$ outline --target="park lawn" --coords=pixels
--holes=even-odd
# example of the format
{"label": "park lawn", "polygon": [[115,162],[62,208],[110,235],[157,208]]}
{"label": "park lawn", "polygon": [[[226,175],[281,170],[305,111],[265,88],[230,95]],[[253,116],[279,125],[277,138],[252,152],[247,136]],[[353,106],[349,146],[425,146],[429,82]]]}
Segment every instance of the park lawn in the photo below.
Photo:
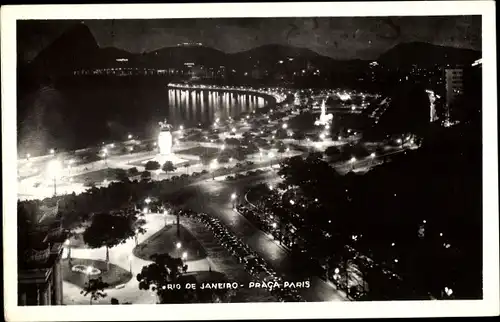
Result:
{"label": "park lawn", "polygon": [[72,178],[75,183],[97,182],[101,182],[106,179],[110,181],[114,180],[118,180],[117,175],[116,177],[117,171],[119,169],[105,168],[107,169],[103,169],[78,175],[73,177]]}
{"label": "park lawn", "polygon": [[[155,254],[163,254],[167,253],[173,257],[181,257],[184,252],[188,253],[187,261],[199,260],[205,258],[207,255],[204,249],[198,241],[187,229],[180,225],[180,240],[177,238],[176,227],[175,225],[167,225],[166,227],[160,230],[150,237],[145,241],[134,248],[133,253],[135,256],[145,260],[151,260],[151,256]],[[177,250],[176,245],[177,242],[181,242],[181,246],[180,250]]]}
{"label": "park lawn", "polygon": [[220,149],[209,147],[196,146],[185,150],[183,150],[176,152],[176,154],[180,154],[195,155],[200,156],[205,154],[209,156],[213,156],[217,155],[220,151]]}
{"label": "park lawn", "polygon": [[[109,270],[107,270],[107,265],[105,261],[88,259],[71,258],[71,265],[79,265],[92,266],[100,270],[101,274],[92,276],[93,279],[101,277],[104,282],[109,284],[108,288],[112,288],[118,285],[125,284],[132,278],[132,274],[127,270],[111,263],[109,265]],[[69,265],[69,260],[64,258],[61,262],[63,276],[63,280],[70,283],[83,288],[88,281],[88,277],[86,274],[76,271],[72,271]]]}

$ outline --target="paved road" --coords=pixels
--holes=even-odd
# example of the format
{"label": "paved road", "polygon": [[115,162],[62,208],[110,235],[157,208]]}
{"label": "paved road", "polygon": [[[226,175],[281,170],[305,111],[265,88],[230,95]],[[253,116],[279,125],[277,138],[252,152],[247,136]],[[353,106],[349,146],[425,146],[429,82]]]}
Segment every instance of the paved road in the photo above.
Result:
{"label": "paved road", "polygon": [[[230,196],[235,191],[239,196],[243,196],[245,191],[249,184],[276,179],[272,174],[266,174],[260,176],[231,183],[214,180],[205,181],[198,184],[187,187],[183,190],[186,194],[185,204],[194,210],[207,213],[220,219],[224,224],[230,228],[232,232],[257,252],[278,272],[283,275],[285,280],[294,281],[304,280],[296,274],[292,272],[293,264],[289,253],[269,236],[254,226],[243,216],[232,210]],[[343,301],[344,297],[342,293],[336,290],[334,286],[325,282],[318,278],[311,279],[311,288],[300,290],[305,300],[313,302],[324,301]]]}

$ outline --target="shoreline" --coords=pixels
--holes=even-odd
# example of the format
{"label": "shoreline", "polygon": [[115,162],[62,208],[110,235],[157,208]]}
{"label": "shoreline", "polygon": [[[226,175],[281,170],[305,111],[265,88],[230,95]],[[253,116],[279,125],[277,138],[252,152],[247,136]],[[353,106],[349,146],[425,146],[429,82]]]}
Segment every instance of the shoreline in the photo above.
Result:
{"label": "shoreline", "polygon": [[[181,84],[166,84],[166,89],[181,89],[179,90],[187,89],[208,91],[235,92],[239,94],[248,94],[257,95],[265,99],[265,105],[254,110],[260,112],[267,110],[276,106],[282,102],[284,98],[280,101],[278,97],[261,89],[250,88],[246,88],[242,86],[222,86],[222,87],[215,85],[201,85],[205,88],[200,88],[200,85],[190,84],[190,86],[185,86]],[[96,146],[88,146],[84,147],[81,147],[77,149],[65,150],[55,154],[59,155],[78,152],[81,151],[88,151],[96,148]],[[48,153],[41,155],[29,157],[29,162],[46,160],[54,155]],[[28,161],[26,157],[17,156],[18,167],[23,165]],[[150,142],[156,138],[144,137],[135,139],[140,139],[141,143]],[[185,130],[196,128],[198,127],[194,126],[184,127]],[[121,141],[114,141],[120,144],[127,142],[129,140],[125,140]],[[201,130],[206,130],[206,127],[202,127]]]}

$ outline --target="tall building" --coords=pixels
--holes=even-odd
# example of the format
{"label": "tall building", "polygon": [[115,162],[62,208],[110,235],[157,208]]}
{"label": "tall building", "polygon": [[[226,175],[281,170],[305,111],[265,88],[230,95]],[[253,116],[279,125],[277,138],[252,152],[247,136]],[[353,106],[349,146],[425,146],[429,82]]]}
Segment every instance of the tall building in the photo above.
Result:
{"label": "tall building", "polygon": [[455,101],[456,98],[463,94],[463,68],[454,68],[452,69],[445,69],[445,78],[446,100],[446,104],[448,117],[449,117],[451,104]]}

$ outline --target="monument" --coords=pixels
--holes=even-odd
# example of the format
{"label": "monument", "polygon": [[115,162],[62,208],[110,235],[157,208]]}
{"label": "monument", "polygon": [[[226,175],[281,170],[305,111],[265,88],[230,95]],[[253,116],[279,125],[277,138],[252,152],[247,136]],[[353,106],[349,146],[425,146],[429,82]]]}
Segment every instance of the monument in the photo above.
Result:
{"label": "monument", "polygon": [[[171,161],[174,165],[187,161],[178,157],[173,153],[173,149],[172,127],[165,118],[164,122],[159,122],[160,130],[157,141],[158,154],[154,157],[153,161],[156,161],[162,165],[167,161]],[[151,160],[146,160],[142,163],[145,163]]]}
{"label": "monument", "polygon": [[167,122],[166,118],[164,122],[159,122],[160,128],[160,132],[158,138],[158,142],[157,142],[159,153],[162,156],[167,156],[171,154],[172,152],[172,142],[171,125],[167,123]]}
{"label": "monument", "polygon": [[321,106],[321,113],[319,119],[318,119],[315,121],[315,125],[319,126],[324,125],[326,125],[332,121],[333,116],[330,112],[330,114],[326,114],[326,104],[324,99]]}

